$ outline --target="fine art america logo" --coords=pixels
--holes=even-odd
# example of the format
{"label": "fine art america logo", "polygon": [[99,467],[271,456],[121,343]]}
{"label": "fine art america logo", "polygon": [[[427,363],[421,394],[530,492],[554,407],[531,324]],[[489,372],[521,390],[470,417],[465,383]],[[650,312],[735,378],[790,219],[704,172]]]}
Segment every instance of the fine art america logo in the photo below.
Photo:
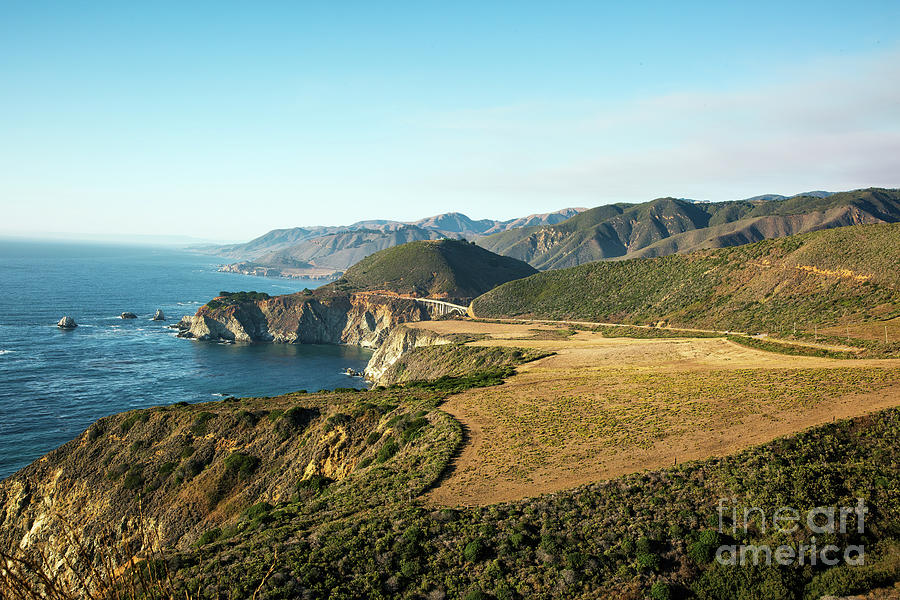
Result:
{"label": "fine art america logo", "polygon": [[[863,565],[865,561],[865,550],[863,545],[848,545],[842,550],[836,545],[829,543],[818,547],[815,535],[822,535],[834,540],[834,534],[864,533],[865,514],[870,511],[862,498],[858,498],[856,506],[844,507],[817,507],[805,512],[786,506],[768,511],[759,507],[739,507],[733,498],[731,502],[723,498],[718,501],[718,533],[735,535],[742,529],[746,535],[752,521],[756,521],[759,533],[792,534],[803,528],[813,534],[807,543],[800,543],[798,547],[787,545],[776,546],[746,544],[722,545],[717,549],[715,559],[723,565],[812,565],[822,564],[832,566],[842,563],[853,566]],[[731,526],[726,528],[725,519],[730,518]]]}

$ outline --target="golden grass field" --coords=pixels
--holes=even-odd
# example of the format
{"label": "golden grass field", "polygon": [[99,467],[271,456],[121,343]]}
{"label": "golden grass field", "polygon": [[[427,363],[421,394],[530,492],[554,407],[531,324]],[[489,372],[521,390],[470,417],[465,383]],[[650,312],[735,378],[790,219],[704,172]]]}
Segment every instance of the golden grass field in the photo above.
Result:
{"label": "golden grass field", "polygon": [[720,338],[647,339],[607,338],[592,332],[569,334],[549,325],[438,320],[414,325],[445,333],[471,333],[486,336],[473,345],[503,345],[551,350],[557,354],[519,367],[518,373],[501,386],[473,389],[452,397],[442,408],[466,426],[468,437],[452,473],[429,495],[429,502],[440,505],[480,505],[537,495],[640,470],[658,468],[685,461],[727,454],[837,418],[849,417],[900,404],[900,360],[840,360],[775,354],[744,347]]}

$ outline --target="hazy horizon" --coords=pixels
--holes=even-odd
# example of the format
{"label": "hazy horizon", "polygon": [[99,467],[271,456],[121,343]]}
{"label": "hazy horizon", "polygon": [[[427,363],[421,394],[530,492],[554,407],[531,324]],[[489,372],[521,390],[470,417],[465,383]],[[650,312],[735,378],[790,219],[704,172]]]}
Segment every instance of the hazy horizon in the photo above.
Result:
{"label": "hazy horizon", "polygon": [[0,236],[90,238],[150,236],[214,242],[246,241],[277,227],[348,224],[366,219],[414,220],[446,212],[461,212],[474,219],[507,219],[569,207],[645,201],[665,196],[717,201],[761,195],[900,186],[900,40],[897,2],[755,3],[747,6],[653,3],[625,7],[573,2],[553,6],[464,3],[448,8],[415,4],[318,6],[277,3],[264,8],[212,4],[133,6],[17,5],[0,8],[0,50],[3,78],[0,102],[0,201],[3,207]]}
{"label": "hazy horizon", "polygon": [[[277,229],[284,229],[323,226],[340,227],[354,225],[356,221],[339,223],[306,223],[290,225],[276,224],[256,234],[243,238],[228,238],[200,237],[185,235],[171,235],[150,233],[142,234],[77,233],[61,232],[35,232],[11,233],[0,230],[0,240],[12,241],[61,242],[78,242],[119,245],[134,245],[189,248],[195,246],[230,244],[246,242]],[[780,194],[776,192],[756,194],[753,196],[779,195],[789,197],[815,191],[844,192],[854,190],[807,190],[794,194]],[[699,202],[722,202],[743,200],[745,198],[709,199],[680,198],[684,200]],[[568,206],[555,209],[550,209],[541,212],[548,213],[570,208],[589,209],[593,206],[581,207]],[[407,222],[413,222],[438,215],[428,214]],[[493,218],[489,216],[477,217],[463,213],[474,220]],[[400,220],[383,217],[378,220],[395,221]],[[894,186],[887,189],[900,189]],[[530,216],[522,214],[517,217]],[[493,219],[499,221],[505,219]]]}

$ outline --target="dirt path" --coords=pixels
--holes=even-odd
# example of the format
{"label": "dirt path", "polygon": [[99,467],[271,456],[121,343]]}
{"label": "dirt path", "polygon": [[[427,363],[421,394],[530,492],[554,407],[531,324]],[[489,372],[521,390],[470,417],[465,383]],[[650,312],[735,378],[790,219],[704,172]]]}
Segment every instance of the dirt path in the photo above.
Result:
{"label": "dirt path", "polygon": [[532,496],[641,470],[659,468],[678,462],[728,454],[811,426],[900,404],[900,363],[889,360],[838,360],[767,353],[715,338],[657,339],[607,338],[585,331],[563,339],[533,339],[535,324],[438,321],[416,325],[440,331],[478,333],[487,337],[473,344],[539,347],[557,354],[522,366],[503,386],[474,389],[453,397],[442,408],[468,428],[468,439],[450,475],[428,495],[428,502],[438,505],[480,505]]}

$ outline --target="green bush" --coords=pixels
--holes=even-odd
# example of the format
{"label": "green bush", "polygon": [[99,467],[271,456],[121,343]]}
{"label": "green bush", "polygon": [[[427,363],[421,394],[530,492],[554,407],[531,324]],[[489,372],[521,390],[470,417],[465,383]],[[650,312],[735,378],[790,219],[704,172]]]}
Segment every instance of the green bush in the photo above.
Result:
{"label": "green bush", "polygon": [[708,529],[701,532],[697,541],[689,545],[688,549],[688,553],[691,558],[696,564],[701,565],[709,564],[713,559],[718,548],[722,545],[721,540],[721,536],[714,530]]}
{"label": "green bush", "polygon": [[391,438],[386,441],[379,450],[376,457],[377,462],[381,463],[385,462],[394,456],[400,448],[392,436]]}
{"label": "green bush", "polygon": [[201,412],[196,417],[191,427],[192,434],[198,437],[201,437],[207,434],[208,430],[208,422],[217,416],[209,412]]}
{"label": "green bush", "polygon": [[645,572],[657,572],[660,567],[660,559],[657,555],[645,552],[638,552],[635,563],[639,570]]}
{"label": "green bush", "polygon": [[145,411],[137,411],[121,422],[120,427],[123,434],[127,432],[137,423],[147,421],[149,418],[149,412]]}
{"label": "green bush", "polygon": [[900,573],[892,574],[886,571],[868,566],[855,566],[841,565],[815,575],[804,591],[804,598],[808,600],[817,600],[824,596],[847,596],[865,593],[876,588],[889,586]]}
{"label": "green bush", "polygon": [[196,542],[196,546],[201,547],[213,542],[217,540],[221,535],[223,531],[219,528],[214,528],[203,533]]}
{"label": "green bush", "polygon": [[274,506],[266,502],[260,502],[253,505],[246,509],[243,516],[248,520],[252,521],[263,522],[270,520],[270,512]]}
{"label": "green bush", "polygon": [[133,490],[139,489],[143,486],[144,482],[142,471],[139,467],[132,467],[126,474],[122,484],[126,489]]}
{"label": "green bush", "polygon": [[471,562],[476,562],[484,556],[486,551],[486,546],[480,538],[476,538],[465,545],[463,552],[463,555],[466,561]]}
{"label": "green bush", "polygon": [[661,581],[657,581],[650,587],[650,597],[654,600],[671,600],[672,596],[672,592],[670,586],[666,583]]}
{"label": "green bush", "polygon": [[257,457],[241,452],[233,452],[225,461],[226,472],[235,476],[240,480],[244,480],[249,478],[259,465],[260,461]]}
{"label": "green bush", "polygon": [[310,492],[314,494],[318,494],[325,490],[334,480],[319,474],[314,474],[307,478],[297,482],[296,489],[301,492],[303,491]]}
{"label": "green bush", "polygon": [[270,295],[264,292],[248,291],[250,292],[242,291],[237,292],[219,291],[219,298],[210,301],[205,305],[211,309],[216,309],[232,305],[248,302],[254,302],[269,299]]}
{"label": "green bush", "polygon": [[159,466],[158,472],[161,477],[166,477],[174,471],[177,466],[177,463],[172,461],[168,461]]}

